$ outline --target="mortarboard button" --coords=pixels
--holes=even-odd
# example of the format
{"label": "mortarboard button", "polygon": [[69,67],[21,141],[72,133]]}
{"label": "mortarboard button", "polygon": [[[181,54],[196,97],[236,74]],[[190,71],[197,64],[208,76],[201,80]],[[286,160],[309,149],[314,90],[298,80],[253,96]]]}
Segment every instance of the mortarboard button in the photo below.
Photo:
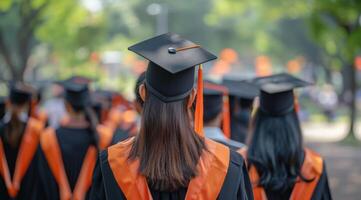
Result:
{"label": "mortarboard button", "polygon": [[169,53],[172,54],[176,54],[177,50],[175,48],[171,47],[169,47],[168,50]]}

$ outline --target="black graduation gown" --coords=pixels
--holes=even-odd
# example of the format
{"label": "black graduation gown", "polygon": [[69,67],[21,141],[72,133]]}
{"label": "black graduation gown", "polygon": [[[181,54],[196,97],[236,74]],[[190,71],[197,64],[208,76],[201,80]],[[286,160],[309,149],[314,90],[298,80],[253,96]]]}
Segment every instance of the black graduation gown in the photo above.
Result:
{"label": "black graduation gown", "polygon": [[[39,172],[37,169],[40,152],[39,149],[35,154],[22,180],[19,193],[15,199],[9,198],[7,190],[4,180],[0,175],[0,200],[39,200],[43,199],[43,191],[44,187],[40,183],[37,177],[39,177]],[[4,129],[6,125],[2,122],[0,122],[0,139],[2,140],[5,154],[8,164],[10,174],[12,180],[15,169],[16,161],[20,147],[20,143],[16,148],[12,147],[9,143],[5,141],[4,136]]]}
{"label": "black graduation gown", "polygon": [[[323,171],[321,175],[320,179],[316,187],[311,200],[332,200],[332,196],[330,190],[328,182],[328,178],[326,168],[325,162],[323,165]],[[289,198],[292,192],[292,188],[288,191],[283,193],[282,192],[272,191],[267,191],[266,189],[266,195],[267,193],[268,200],[289,200]]]}
{"label": "black graduation gown", "polygon": [[[91,134],[92,134],[90,130],[86,128],[75,128],[61,127],[56,130],[56,134],[59,145],[61,150],[62,158],[65,170],[71,190],[73,191],[75,187],[78,178],[83,162],[85,156],[89,146],[91,145],[93,140]],[[47,162],[44,155],[42,155],[42,160],[40,170],[44,172],[40,178],[42,183],[47,186],[45,193],[46,199],[50,200],[54,200],[59,199],[59,195],[58,186]],[[86,199],[88,199],[89,191]]]}
{"label": "black graduation gown", "polygon": [[112,140],[111,145],[112,145],[125,140],[129,138],[130,135],[128,131],[126,130],[124,130],[118,127],[117,129],[116,127]]}
{"label": "black graduation gown", "polygon": [[245,143],[245,141],[247,137],[249,122],[249,117],[246,113],[242,113],[242,112],[237,115],[231,117],[231,139],[238,142],[243,143]]}
{"label": "black graduation gown", "polygon": [[[217,199],[222,200],[236,199],[239,200],[253,200],[252,186],[251,185],[243,158],[237,153],[231,150],[230,157],[230,162],[227,174],[223,185],[219,195]],[[120,188],[119,188],[111,170],[110,166],[108,162],[108,155],[106,150],[101,153],[94,172],[93,183],[90,194],[90,200],[119,200],[126,199],[123,193]],[[149,187],[151,193],[154,200],[180,200],[185,198],[187,190],[187,188],[180,188],[179,190],[171,192],[161,191],[157,191]],[[105,183],[104,180],[108,180]]]}

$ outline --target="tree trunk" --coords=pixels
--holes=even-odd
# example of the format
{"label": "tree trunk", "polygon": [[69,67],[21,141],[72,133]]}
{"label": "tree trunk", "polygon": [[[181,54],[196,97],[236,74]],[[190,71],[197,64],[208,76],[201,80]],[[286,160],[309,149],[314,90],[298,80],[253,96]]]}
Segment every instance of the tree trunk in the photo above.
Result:
{"label": "tree trunk", "polygon": [[23,72],[22,72],[25,67],[21,67],[20,69],[18,68],[16,69],[14,74],[13,75],[12,80],[17,81],[21,81],[19,82],[23,81]]}
{"label": "tree trunk", "polygon": [[348,68],[350,68],[350,88],[351,100],[349,106],[350,112],[349,121],[350,119],[349,130],[349,134],[353,135],[355,138],[355,123],[357,114],[356,103],[357,82],[356,78],[357,74],[357,73],[354,65],[352,65]]}

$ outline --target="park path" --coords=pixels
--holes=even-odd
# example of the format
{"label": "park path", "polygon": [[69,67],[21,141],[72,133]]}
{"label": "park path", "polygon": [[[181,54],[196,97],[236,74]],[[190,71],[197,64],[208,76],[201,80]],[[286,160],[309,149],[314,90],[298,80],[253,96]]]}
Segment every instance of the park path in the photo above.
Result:
{"label": "park path", "polygon": [[333,196],[335,200],[361,200],[361,147],[351,146],[345,146],[344,144],[336,143],[322,143],[308,142],[306,145],[317,151],[325,158],[327,171],[329,177],[329,181]]}

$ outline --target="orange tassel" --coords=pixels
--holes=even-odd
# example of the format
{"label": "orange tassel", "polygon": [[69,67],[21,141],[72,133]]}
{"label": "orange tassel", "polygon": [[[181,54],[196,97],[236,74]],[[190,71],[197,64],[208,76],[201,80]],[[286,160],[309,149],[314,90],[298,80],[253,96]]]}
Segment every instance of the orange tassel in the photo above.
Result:
{"label": "orange tassel", "polygon": [[200,65],[198,71],[197,91],[196,104],[195,112],[195,116],[194,129],[197,134],[201,136],[204,136],[203,129],[203,72],[202,74],[203,69],[202,65]]}
{"label": "orange tassel", "polygon": [[223,131],[226,138],[230,139],[231,135],[230,118],[230,112],[229,99],[228,94],[224,94],[223,101]]}
{"label": "orange tassel", "polygon": [[30,113],[31,117],[37,118],[36,107],[37,109],[37,103],[35,99],[32,99],[30,103]]}

